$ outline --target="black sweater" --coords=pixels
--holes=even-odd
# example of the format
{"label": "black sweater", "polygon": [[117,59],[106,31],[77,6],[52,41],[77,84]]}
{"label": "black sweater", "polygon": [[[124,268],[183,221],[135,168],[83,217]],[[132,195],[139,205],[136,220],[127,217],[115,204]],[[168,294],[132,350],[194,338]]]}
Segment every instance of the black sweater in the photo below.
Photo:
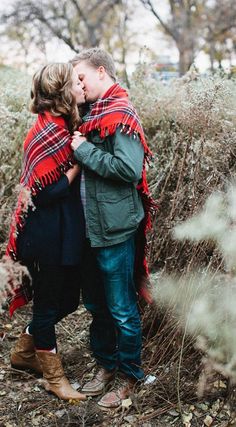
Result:
{"label": "black sweater", "polygon": [[30,262],[35,261],[43,264],[52,265],[76,265],[80,263],[83,245],[85,237],[85,224],[83,210],[80,195],[80,177],[78,176],[70,185],[67,177],[63,175],[58,182],[49,185],[39,192],[33,201],[36,208],[35,210],[30,209],[28,213],[24,227],[20,233],[17,240],[19,259],[25,262]]}

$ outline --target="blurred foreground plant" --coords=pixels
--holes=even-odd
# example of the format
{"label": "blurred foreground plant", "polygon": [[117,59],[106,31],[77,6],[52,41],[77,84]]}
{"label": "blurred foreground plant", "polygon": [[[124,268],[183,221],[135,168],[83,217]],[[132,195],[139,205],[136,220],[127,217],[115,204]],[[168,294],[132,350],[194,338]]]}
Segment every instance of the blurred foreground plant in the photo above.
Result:
{"label": "blurred foreground plant", "polygon": [[[226,192],[216,192],[208,198],[201,212],[181,224],[177,225],[174,230],[175,239],[188,240],[197,243],[204,240],[210,240],[214,242],[224,261],[225,268],[220,270],[213,270],[209,266],[196,272],[174,276],[164,276],[158,280],[159,284],[155,291],[155,298],[158,304],[163,303],[174,310],[187,334],[197,337],[197,347],[203,351],[207,357],[204,362],[208,371],[215,370],[231,380],[231,384],[236,382],[236,289],[236,185],[232,184],[228,188]],[[156,282],[155,273],[151,279]]]}
{"label": "blurred foreground plant", "polygon": [[8,257],[5,256],[1,258],[0,265],[0,312],[1,310],[1,306],[11,293],[22,284],[23,278],[30,278],[29,272],[26,267],[17,262],[14,262]]}

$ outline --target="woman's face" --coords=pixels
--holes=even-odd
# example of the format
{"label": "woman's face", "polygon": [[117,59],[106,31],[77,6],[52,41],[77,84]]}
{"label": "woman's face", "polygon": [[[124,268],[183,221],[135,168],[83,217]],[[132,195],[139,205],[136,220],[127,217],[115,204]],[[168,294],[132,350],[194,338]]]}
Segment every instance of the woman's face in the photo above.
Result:
{"label": "woman's face", "polygon": [[78,105],[85,103],[85,96],[83,84],[79,79],[78,77],[78,73],[73,69],[72,80],[72,87],[71,91]]}

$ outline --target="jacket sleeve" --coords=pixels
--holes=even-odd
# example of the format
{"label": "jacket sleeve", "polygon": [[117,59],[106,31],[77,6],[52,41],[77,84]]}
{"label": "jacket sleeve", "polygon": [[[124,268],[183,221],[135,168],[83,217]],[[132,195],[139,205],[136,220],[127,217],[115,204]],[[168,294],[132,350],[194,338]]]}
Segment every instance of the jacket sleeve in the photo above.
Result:
{"label": "jacket sleeve", "polygon": [[97,147],[92,143],[87,141],[83,142],[74,152],[75,157],[80,163],[104,178],[108,178],[128,182],[136,182],[140,180],[142,175],[143,162],[144,154],[144,150],[139,138],[135,134],[128,135],[119,131],[121,130],[118,128],[115,134],[112,136],[114,145],[114,154],[109,153]]}
{"label": "jacket sleeve", "polygon": [[35,196],[34,201],[35,206],[46,206],[56,202],[60,199],[67,197],[69,194],[69,187],[70,187],[68,179],[66,175],[64,175],[55,183],[47,185],[44,189],[43,189]]}

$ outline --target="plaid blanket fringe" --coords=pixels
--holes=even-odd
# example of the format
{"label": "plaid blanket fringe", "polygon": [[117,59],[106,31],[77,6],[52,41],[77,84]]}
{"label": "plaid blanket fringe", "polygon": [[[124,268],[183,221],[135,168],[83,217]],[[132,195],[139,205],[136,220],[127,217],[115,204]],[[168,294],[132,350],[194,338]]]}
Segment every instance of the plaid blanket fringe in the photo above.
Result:
{"label": "plaid blanket fringe", "polygon": [[137,185],[137,189],[141,197],[144,209],[145,215],[139,227],[137,239],[135,262],[135,281],[138,292],[148,303],[152,303],[152,295],[148,288],[149,278],[149,271],[147,259],[148,252],[147,233],[152,227],[152,219],[156,213],[158,206],[151,196],[148,186],[146,174],[146,166],[152,157],[152,153],[147,144],[142,126],[136,111],[128,99],[128,93],[117,82],[105,93],[103,97],[91,105],[90,113],[85,116],[85,122],[79,127],[79,131],[86,136],[93,130],[98,130],[101,138],[114,134],[119,126],[122,126],[121,131],[127,134],[138,135],[144,148],[144,158],[142,176],[141,182]]}
{"label": "plaid blanket fringe", "polygon": [[[48,185],[58,181],[61,176],[76,162],[73,159],[73,153],[70,145],[71,141],[71,136],[66,125],[65,120],[61,117],[56,117],[47,112],[43,114],[39,114],[37,120],[28,133],[24,143],[24,148],[22,172],[20,183],[22,187],[17,201],[17,205],[12,218],[8,243],[6,251],[6,255],[15,261],[18,261],[17,244],[17,238],[24,226],[28,210],[32,203],[31,196],[35,196],[40,191]],[[23,282],[21,286],[13,291],[13,295],[10,298],[9,312],[11,317],[16,309],[28,303],[32,298],[32,290],[30,282],[27,278],[23,278]],[[25,196],[28,191],[28,197]]]}

